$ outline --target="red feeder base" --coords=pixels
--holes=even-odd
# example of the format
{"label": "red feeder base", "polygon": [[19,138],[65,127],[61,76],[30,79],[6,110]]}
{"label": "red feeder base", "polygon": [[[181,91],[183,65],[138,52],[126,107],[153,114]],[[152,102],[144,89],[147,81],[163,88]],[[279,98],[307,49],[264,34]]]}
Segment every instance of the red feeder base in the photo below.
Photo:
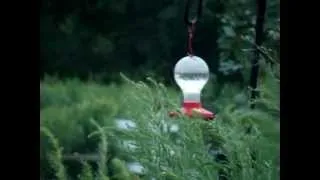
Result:
{"label": "red feeder base", "polygon": [[181,112],[171,112],[169,113],[170,117],[179,116],[181,113],[190,117],[199,117],[199,116],[205,120],[213,120],[215,117],[214,113],[211,112],[203,108],[202,107],[201,103],[199,102],[185,101],[183,104],[182,109],[181,107]]}

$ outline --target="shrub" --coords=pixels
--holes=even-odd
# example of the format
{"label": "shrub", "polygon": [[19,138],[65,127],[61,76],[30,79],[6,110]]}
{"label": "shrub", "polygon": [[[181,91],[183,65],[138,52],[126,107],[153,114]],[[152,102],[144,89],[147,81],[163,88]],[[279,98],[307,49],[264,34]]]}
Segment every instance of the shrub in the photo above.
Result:
{"label": "shrub", "polygon": [[[53,84],[44,82],[42,84],[43,96],[47,98],[40,112],[41,117],[40,122],[42,129],[46,129],[41,135],[40,159],[47,164],[42,166],[42,177],[47,179],[52,170],[56,174],[50,174],[58,179],[78,178],[83,179],[152,179],[216,179],[220,169],[228,169],[230,178],[238,180],[263,179],[278,179],[279,121],[277,100],[270,88],[279,87],[277,83],[272,83],[272,78],[266,79],[263,85],[261,99],[258,100],[261,105],[261,109],[253,110],[246,108],[249,102],[246,98],[246,90],[237,90],[230,85],[225,87],[220,96],[215,99],[213,103],[220,110],[214,122],[206,122],[199,119],[189,119],[184,117],[176,119],[170,119],[167,115],[168,111],[178,108],[179,96],[175,91],[148,78],[146,82],[134,82],[123,76],[124,82],[121,86],[104,86],[93,83],[67,82]],[[215,162],[212,153],[223,152],[229,159],[230,164],[223,164]],[[235,99],[238,94],[242,94],[245,98],[241,106],[235,103]],[[73,156],[73,160],[66,161],[67,154]],[[69,161],[77,162],[79,166],[71,165]],[[56,157],[56,161],[49,161],[52,156]],[[74,94],[70,101],[70,92]],[[247,133],[248,127],[252,131]],[[50,142],[55,142],[53,147]]]}

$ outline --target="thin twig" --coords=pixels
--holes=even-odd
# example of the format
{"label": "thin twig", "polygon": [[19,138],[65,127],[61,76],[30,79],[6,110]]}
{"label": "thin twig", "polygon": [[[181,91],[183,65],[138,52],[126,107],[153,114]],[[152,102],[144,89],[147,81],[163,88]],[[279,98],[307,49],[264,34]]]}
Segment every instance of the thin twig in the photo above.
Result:
{"label": "thin twig", "polygon": [[85,161],[99,161],[100,158],[98,154],[85,154],[73,153],[75,154],[71,154],[63,155],[63,160],[67,160],[80,161],[80,162]]}

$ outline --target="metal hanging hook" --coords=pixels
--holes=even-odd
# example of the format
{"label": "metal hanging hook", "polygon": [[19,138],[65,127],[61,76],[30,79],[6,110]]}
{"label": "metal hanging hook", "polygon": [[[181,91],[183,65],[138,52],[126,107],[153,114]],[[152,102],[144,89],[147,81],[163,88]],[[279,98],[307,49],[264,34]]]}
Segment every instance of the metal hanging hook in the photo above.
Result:
{"label": "metal hanging hook", "polygon": [[195,17],[190,20],[189,21],[189,16],[191,4],[191,1],[189,0],[187,0],[186,7],[185,9],[184,20],[187,26],[188,30],[188,47],[187,51],[188,55],[193,55],[192,42],[194,34],[195,29],[195,25],[198,20],[202,14],[202,0],[198,0],[198,2],[197,13]]}
{"label": "metal hanging hook", "polygon": [[199,19],[202,14],[202,0],[198,0],[198,4],[197,13],[195,17],[191,20],[189,20],[189,11],[190,13],[189,9],[190,11],[191,1],[189,0],[187,0],[185,12],[184,16],[184,20],[187,26],[191,26],[192,24],[196,23],[198,19]]}

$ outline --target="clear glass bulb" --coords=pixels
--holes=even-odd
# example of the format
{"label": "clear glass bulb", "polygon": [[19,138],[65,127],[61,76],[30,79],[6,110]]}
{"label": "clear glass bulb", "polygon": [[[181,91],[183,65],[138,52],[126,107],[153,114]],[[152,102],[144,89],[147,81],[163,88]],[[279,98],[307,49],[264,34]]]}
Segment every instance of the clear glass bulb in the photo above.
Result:
{"label": "clear glass bulb", "polygon": [[205,61],[199,57],[195,56],[187,56],[180,59],[175,66],[174,71],[174,78],[176,82],[182,91],[183,93],[183,98],[184,102],[190,101],[193,102],[200,102],[201,100],[201,92],[204,87],[208,81],[209,77],[209,69]]}

